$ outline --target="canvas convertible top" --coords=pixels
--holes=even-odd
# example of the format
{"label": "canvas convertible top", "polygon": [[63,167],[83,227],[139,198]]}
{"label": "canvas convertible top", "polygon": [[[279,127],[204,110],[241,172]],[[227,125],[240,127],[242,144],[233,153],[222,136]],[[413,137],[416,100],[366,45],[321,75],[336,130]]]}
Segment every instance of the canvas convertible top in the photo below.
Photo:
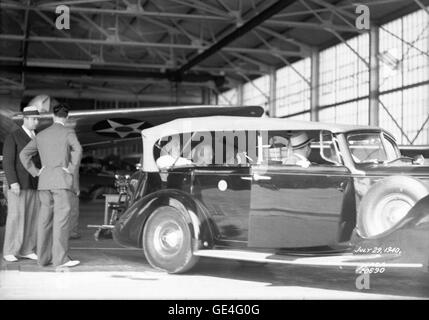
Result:
{"label": "canvas convertible top", "polygon": [[[264,118],[252,117],[230,116],[210,116],[208,117],[180,118],[157,126],[142,130],[143,144],[143,150],[153,150],[153,146],[159,139],[182,133],[214,131],[232,131],[241,130],[254,131],[289,130],[293,131],[302,130],[316,130],[314,131],[326,130],[335,133],[346,132],[360,130],[374,130],[381,131],[380,127],[337,124],[295,120],[290,120],[282,118]],[[152,152],[143,152],[143,171],[158,171]]]}

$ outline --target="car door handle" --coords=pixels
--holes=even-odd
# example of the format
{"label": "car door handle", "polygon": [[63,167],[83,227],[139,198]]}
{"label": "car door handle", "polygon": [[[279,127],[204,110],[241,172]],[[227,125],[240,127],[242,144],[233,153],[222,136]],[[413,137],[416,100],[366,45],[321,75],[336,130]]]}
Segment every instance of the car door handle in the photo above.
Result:
{"label": "car door handle", "polygon": [[255,174],[251,175],[253,176],[247,177],[241,177],[242,180],[250,180],[259,181],[263,180],[267,181],[272,179],[270,178],[272,177],[263,175]]}
{"label": "car door handle", "polygon": [[344,192],[345,191],[346,183],[342,182],[340,184],[336,189],[341,192]]}

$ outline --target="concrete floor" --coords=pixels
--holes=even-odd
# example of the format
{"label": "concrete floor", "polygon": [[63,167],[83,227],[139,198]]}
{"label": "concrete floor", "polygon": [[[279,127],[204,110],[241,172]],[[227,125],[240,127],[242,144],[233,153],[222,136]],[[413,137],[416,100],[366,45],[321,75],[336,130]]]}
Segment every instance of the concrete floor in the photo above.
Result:
{"label": "concrete floor", "polygon": [[[21,261],[14,263],[6,263],[3,259],[0,266],[0,299],[220,299],[400,299],[429,299],[429,273],[413,270],[387,270],[384,274],[370,275],[370,289],[357,289],[355,283],[357,276],[353,270],[328,267],[311,267],[248,263],[244,265],[238,262],[212,259],[201,259],[198,265],[190,273],[183,275],[169,275],[155,270],[150,267],[139,249],[122,248],[110,239],[94,240],[94,230],[85,228],[87,224],[101,223],[104,208],[102,201],[93,203],[82,203],[80,225],[83,237],[70,242],[70,253],[72,257],[81,261],[81,265],[64,272],[56,272],[52,267],[42,268],[32,261]],[[4,228],[0,228],[0,243],[2,246]]]}

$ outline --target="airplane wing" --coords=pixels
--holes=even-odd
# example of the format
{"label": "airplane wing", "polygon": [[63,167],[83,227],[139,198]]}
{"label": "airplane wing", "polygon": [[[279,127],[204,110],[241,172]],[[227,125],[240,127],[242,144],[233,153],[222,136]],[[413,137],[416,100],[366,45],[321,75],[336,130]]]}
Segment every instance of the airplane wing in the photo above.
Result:
{"label": "airplane wing", "polygon": [[[70,111],[67,125],[74,128],[82,146],[93,147],[99,146],[115,142],[126,142],[131,140],[140,139],[140,133],[142,129],[158,125],[178,118],[191,117],[197,117],[217,115],[245,116],[258,117],[263,116],[264,108],[257,106],[229,106],[201,105],[199,106],[177,106],[121,109],[111,109]],[[39,131],[42,130],[52,124],[52,113],[41,113]],[[21,126],[23,115],[19,114],[13,117],[14,122]]]}

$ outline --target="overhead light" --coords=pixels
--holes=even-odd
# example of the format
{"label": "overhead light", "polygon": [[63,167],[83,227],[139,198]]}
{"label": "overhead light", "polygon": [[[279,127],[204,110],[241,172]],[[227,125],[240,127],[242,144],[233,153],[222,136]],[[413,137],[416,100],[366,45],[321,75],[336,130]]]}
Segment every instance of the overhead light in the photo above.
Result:
{"label": "overhead light", "polygon": [[402,62],[401,55],[396,48],[391,48],[390,50],[386,50],[382,52],[378,55],[379,60],[391,68],[392,70],[396,70],[400,67]]}

